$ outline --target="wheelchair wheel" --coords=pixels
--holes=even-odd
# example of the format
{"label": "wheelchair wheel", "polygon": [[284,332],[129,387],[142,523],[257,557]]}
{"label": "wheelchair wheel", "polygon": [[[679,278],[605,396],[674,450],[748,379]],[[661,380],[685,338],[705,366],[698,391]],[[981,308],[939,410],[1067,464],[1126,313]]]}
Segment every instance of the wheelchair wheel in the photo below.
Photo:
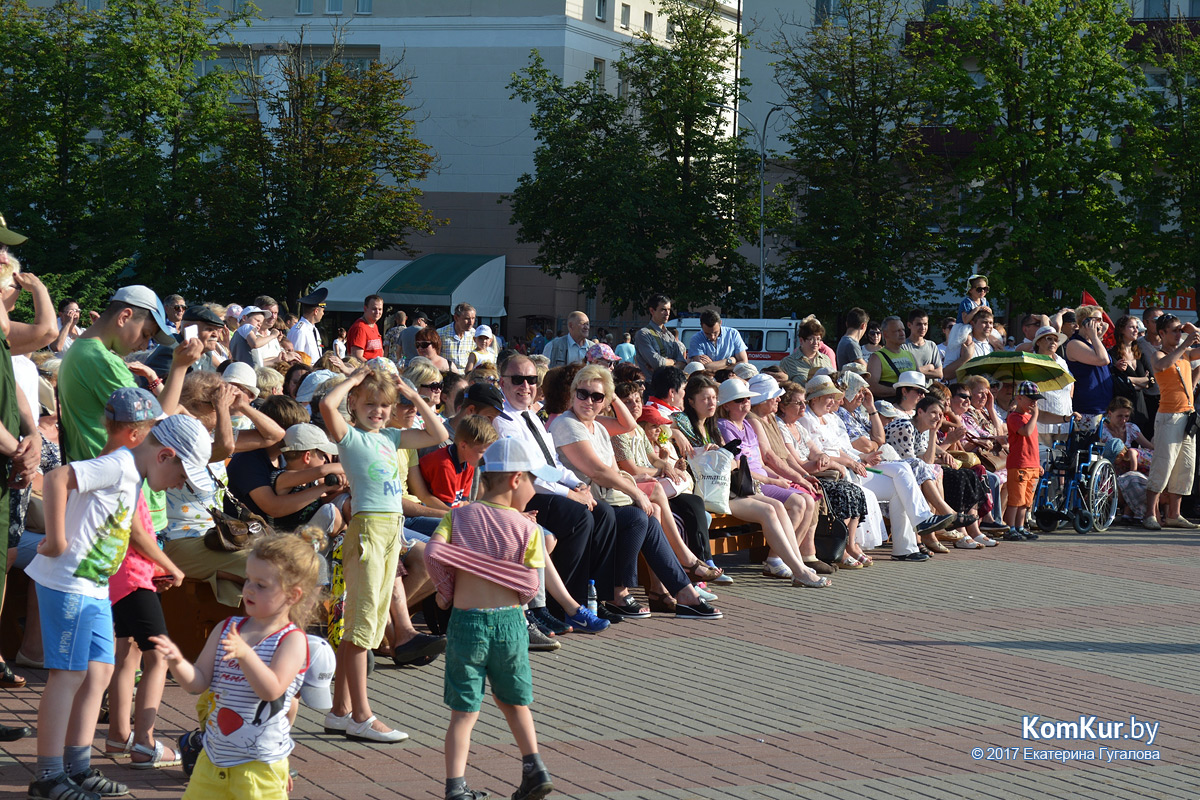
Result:
{"label": "wheelchair wheel", "polygon": [[1042,532],[1054,532],[1060,528],[1063,521],[1059,513],[1059,508],[1061,504],[1060,489],[1057,478],[1043,478],[1035,498],[1035,503],[1032,513],[1035,522]]}
{"label": "wheelchair wheel", "polygon": [[1087,497],[1092,516],[1092,523],[1095,530],[1103,531],[1108,529],[1116,518],[1119,502],[1115,469],[1107,459],[1101,459],[1095,463],[1089,481]]}
{"label": "wheelchair wheel", "polygon": [[1033,515],[1038,528],[1043,532],[1053,532],[1059,529],[1062,523],[1059,512],[1051,508],[1047,507],[1035,511]]}
{"label": "wheelchair wheel", "polygon": [[1075,531],[1080,534],[1086,534],[1090,532],[1093,520],[1092,516],[1087,510],[1078,509],[1073,512],[1072,517],[1072,524]]}

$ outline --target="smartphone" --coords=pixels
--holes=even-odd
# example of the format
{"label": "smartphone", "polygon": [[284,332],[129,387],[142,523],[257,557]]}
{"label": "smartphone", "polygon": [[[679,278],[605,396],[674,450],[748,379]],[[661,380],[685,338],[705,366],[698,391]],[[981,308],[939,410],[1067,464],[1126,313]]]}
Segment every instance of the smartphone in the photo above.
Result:
{"label": "smartphone", "polygon": [[189,341],[198,338],[198,326],[194,324],[193,325],[189,325],[184,328],[184,341]]}

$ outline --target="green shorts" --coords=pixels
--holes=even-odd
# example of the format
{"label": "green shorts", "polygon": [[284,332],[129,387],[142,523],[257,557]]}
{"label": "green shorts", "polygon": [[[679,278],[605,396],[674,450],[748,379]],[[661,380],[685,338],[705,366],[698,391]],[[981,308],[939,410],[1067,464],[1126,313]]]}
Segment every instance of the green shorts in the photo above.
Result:
{"label": "green shorts", "polygon": [[529,637],[526,618],[519,606],[491,609],[453,610],[448,624],[445,657],[444,702],[453,711],[476,712],[480,710],[486,677],[497,700],[513,706],[530,706],[533,700],[531,673],[528,654]]}

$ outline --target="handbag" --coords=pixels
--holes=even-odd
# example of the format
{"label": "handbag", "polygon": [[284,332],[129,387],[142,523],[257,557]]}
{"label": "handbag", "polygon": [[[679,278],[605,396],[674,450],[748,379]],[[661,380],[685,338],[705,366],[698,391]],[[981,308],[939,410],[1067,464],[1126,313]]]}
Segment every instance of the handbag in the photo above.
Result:
{"label": "handbag", "polygon": [[737,467],[732,471],[730,488],[731,496],[746,497],[752,496],[756,493],[757,487],[749,466],[746,456],[742,455],[739,459]]}
{"label": "handbag", "polygon": [[236,515],[231,515],[214,506],[208,507],[214,523],[205,533],[203,539],[206,548],[218,552],[237,552],[249,548],[258,536],[274,534],[273,528],[262,516],[252,511],[230,491],[227,485],[223,483],[209,470],[210,476],[217,485],[224,489],[226,496],[233,504],[236,510]]}
{"label": "handbag", "polygon": [[826,498],[822,494],[821,501],[821,510],[815,531],[814,542],[817,558],[825,563],[836,564],[842,561],[844,556],[849,537],[849,530],[844,520],[835,518],[831,515]]}
{"label": "handbag", "polygon": [[711,450],[697,450],[688,460],[695,482],[696,493],[703,499],[706,511],[715,514],[730,514],[729,500],[730,496],[730,482],[733,464],[733,456],[728,450],[720,448]]}

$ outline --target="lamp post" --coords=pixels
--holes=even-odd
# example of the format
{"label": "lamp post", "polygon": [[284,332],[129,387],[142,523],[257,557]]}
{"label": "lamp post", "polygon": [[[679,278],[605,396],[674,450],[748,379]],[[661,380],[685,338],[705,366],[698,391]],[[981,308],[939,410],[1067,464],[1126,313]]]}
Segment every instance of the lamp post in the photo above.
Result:
{"label": "lamp post", "polygon": [[759,318],[764,318],[765,272],[765,172],[765,133],[771,117],[776,111],[783,110],[782,106],[774,105],[768,111],[764,119],[761,129],[755,126],[753,122],[738,108],[725,104],[713,102],[708,102],[708,106],[734,112],[751,128],[758,140],[759,148],[760,217],[759,232]]}

